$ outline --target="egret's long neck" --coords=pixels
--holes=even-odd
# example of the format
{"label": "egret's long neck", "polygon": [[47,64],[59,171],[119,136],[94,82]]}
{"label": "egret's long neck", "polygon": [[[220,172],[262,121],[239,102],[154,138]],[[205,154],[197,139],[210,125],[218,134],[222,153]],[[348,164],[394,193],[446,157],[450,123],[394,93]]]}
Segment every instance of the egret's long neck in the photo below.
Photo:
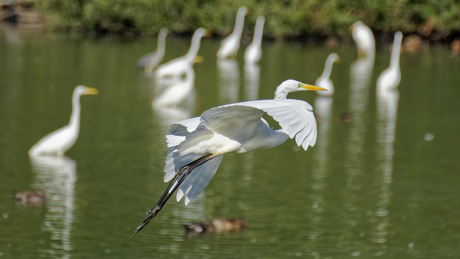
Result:
{"label": "egret's long neck", "polygon": [[262,37],[263,33],[263,29],[264,23],[262,22],[258,22],[256,25],[255,31],[253,39],[253,44],[256,44],[257,46],[261,45]]}
{"label": "egret's long neck", "polygon": [[156,53],[159,55],[164,55],[165,49],[165,42],[166,34],[160,34],[158,38],[158,43]]}
{"label": "egret's long neck", "polygon": [[75,128],[79,128],[80,120],[80,115],[81,109],[79,100],[80,98],[80,94],[73,94],[72,99],[72,112],[69,124],[69,126]]}
{"label": "egret's long neck", "polygon": [[234,29],[232,33],[233,36],[237,37],[241,37],[242,32],[244,23],[244,19],[245,15],[243,12],[238,12]]}
{"label": "egret's long neck", "polygon": [[195,74],[193,70],[189,71],[188,70],[186,77],[186,79],[185,79],[189,86],[190,84],[193,88],[193,82],[195,78]]}
{"label": "egret's long neck", "polygon": [[333,58],[328,58],[326,62],[324,70],[321,76],[321,77],[325,78],[329,78],[330,77],[333,64],[334,60]]}
{"label": "egret's long neck", "polygon": [[392,53],[391,55],[390,66],[395,68],[399,68],[400,52],[402,37],[401,37],[398,35],[396,35],[393,44]]}
{"label": "egret's long neck", "polygon": [[189,60],[192,62],[193,62],[199,50],[201,41],[202,35],[193,34],[191,46],[189,50],[186,55],[188,60]]}
{"label": "egret's long neck", "polygon": [[289,92],[282,88],[278,87],[275,91],[275,95],[274,99],[277,100],[282,100],[287,98],[287,95]]}

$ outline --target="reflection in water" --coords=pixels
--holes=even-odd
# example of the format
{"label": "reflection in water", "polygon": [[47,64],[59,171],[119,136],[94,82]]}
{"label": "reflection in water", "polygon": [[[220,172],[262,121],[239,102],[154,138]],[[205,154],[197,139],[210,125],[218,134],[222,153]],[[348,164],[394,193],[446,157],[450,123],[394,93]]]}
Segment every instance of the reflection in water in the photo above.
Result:
{"label": "reflection in water", "polygon": [[5,38],[6,42],[11,43],[11,45],[18,45],[22,43],[21,37],[20,36],[17,31],[17,28],[8,24],[4,25],[6,26],[2,26],[3,32],[4,30]]}
{"label": "reflection in water", "polygon": [[[189,67],[187,70],[185,78],[179,80],[167,81],[160,79],[155,81],[155,88],[164,90],[156,97],[152,103],[152,107],[159,118],[163,127],[167,129],[172,123],[182,120],[190,118],[195,105],[195,95],[194,84],[195,74],[193,68]],[[158,92],[159,90],[154,91]]]}
{"label": "reflection in water", "polygon": [[205,202],[206,202],[206,194],[202,193],[192,202],[185,206],[184,204],[177,204],[177,206],[174,206],[171,212],[178,224],[185,224],[198,221],[202,221],[207,218]]}
{"label": "reflection in water", "polygon": [[315,164],[312,171],[311,185],[312,187],[312,197],[313,203],[311,209],[313,212],[313,224],[311,224],[311,229],[308,236],[312,240],[316,240],[324,231],[321,222],[324,218],[323,214],[325,205],[326,183],[326,179],[327,173],[326,168],[328,157],[328,146],[330,118],[330,114],[333,101],[332,97],[324,96],[319,96],[315,99],[314,106],[315,117],[319,118],[320,123],[318,125],[318,136],[314,151],[315,153]]}
{"label": "reflection in water", "polygon": [[374,58],[361,58],[354,62],[351,67],[351,79],[350,106],[350,110],[356,118],[360,117],[364,111],[367,104],[368,90],[369,85],[372,74],[374,62]]}
{"label": "reflection in water", "polygon": [[186,109],[179,107],[162,107],[160,108],[154,108],[154,110],[156,114],[160,120],[163,127],[167,129],[170,125],[181,120],[185,120],[186,119],[191,118],[191,109]]}
{"label": "reflection in water", "polygon": [[238,101],[239,91],[239,73],[237,61],[233,59],[224,59],[220,60],[217,60],[217,65],[220,75],[220,89],[221,103],[233,103]]}
{"label": "reflection in water", "polygon": [[[47,211],[45,217],[44,230],[51,233],[52,247],[53,251],[51,251],[54,254],[62,255],[62,258],[69,258],[72,247],[70,239],[71,235],[72,223],[74,219],[74,209],[76,173],[76,162],[70,158],[64,157],[42,156],[38,157],[31,157],[31,162],[34,170],[37,174],[35,185],[34,187],[42,189],[46,194],[48,198],[47,203]],[[50,251],[46,251],[47,255]]]}
{"label": "reflection in water", "polygon": [[257,100],[258,98],[259,84],[260,73],[260,69],[259,65],[255,64],[247,64],[244,66],[245,76],[245,100]]}
{"label": "reflection in water", "polygon": [[[391,196],[390,185],[392,180],[394,145],[396,125],[397,110],[399,95],[398,90],[395,90],[383,92],[378,92],[377,96],[378,114],[377,135],[378,161],[379,165],[378,170],[383,173],[381,178],[379,199],[375,214],[373,221],[377,223],[376,227],[372,234],[372,242],[377,243],[386,243],[388,232],[388,228],[390,225],[389,209]],[[382,253],[386,251],[379,251]]]}
{"label": "reflection in water", "polygon": [[[361,58],[354,62],[351,67],[351,81],[349,101],[349,110],[353,116],[353,122],[350,126],[348,139],[345,153],[347,154],[345,160],[345,189],[343,195],[344,199],[345,213],[344,222],[347,227],[343,229],[344,240],[351,240],[353,235],[353,228],[357,223],[359,219],[359,215],[357,211],[358,206],[356,202],[362,187],[359,183],[363,173],[365,164],[365,139],[367,130],[365,113],[368,102],[369,88],[374,61],[373,55],[366,58]],[[351,245],[348,242],[343,245]]]}
{"label": "reflection in water", "polygon": [[161,94],[160,94],[152,101],[152,106],[157,108],[160,107],[176,107],[184,101],[192,94],[194,87],[195,74],[192,66],[189,66],[186,70],[185,78],[172,83],[171,85],[166,87]]}

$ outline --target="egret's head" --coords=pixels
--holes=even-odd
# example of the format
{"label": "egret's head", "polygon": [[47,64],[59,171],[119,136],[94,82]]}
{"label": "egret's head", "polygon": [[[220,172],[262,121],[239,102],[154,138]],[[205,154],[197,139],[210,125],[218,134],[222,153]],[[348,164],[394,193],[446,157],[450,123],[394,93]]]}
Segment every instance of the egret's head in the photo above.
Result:
{"label": "egret's head", "polygon": [[80,95],[96,95],[98,94],[98,90],[94,88],[88,87],[81,85],[80,85],[75,88],[74,93]]}
{"label": "egret's head", "polygon": [[356,29],[359,28],[359,27],[364,25],[362,21],[358,21],[354,23],[349,27],[349,31],[352,32]]}
{"label": "egret's head", "polygon": [[212,36],[212,31],[201,27],[199,28],[198,28],[195,32],[193,37],[197,36],[201,38],[202,37],[208,37]]}
{"label": "egret's head", "polygon": [[332,59],[332,62],[335,63],[339,63],[341,62],[341,58],[335,53],[331,53],[329,56],[330,59]]}
{"label": "egret's head", "polygon": [[243,6],[244,7],[240,7],[238,10],[238,13],[236,14],[241,15],[246,15],[248,11],[248,10],[247,8]]}
{"label": "egret's head", "polygon": [[85,87],[86,89],[86,90],[85,94],[88,95],[97,95],[99,91],[97,89],[89,87]]}
{"label": "egret's head", "polygon": [[206,31],[204,35],[202,36],[205,37],[210,37],[214,34],[213,33],[211,30],[205,29]]}
{"label": "egret's head", "polygon": [[275,99],[285,99],[288,93],[292,92],[303,91],[327,91],[327,89],[307,84],[305,84],[295,80],[289,79],[290,80],[286,80],[279,85],[276,89],[275,94]]}
{"label": "egret's head", "polygon": [[162,28],[159,33],[160,35],[165,36],[167,35],[169,31],[167,30],[169,29],[163,28]]}

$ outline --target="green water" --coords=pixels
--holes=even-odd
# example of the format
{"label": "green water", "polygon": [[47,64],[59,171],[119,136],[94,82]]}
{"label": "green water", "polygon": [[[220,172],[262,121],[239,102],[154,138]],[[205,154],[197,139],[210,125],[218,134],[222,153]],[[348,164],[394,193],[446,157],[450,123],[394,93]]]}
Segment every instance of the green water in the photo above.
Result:
{"label": "green water", "polygon": [[[155,48],[155,40],[94,39],[79,35],[30,33],[2,27],[0,44],[0,258],[355,258],[457,258],[460,253],[460,176],[459,147],[460,116],[459,107],[460,57],[451,57],[447,48],[433,46],[428,51],[413,54],[403,53],[401,57],[402,80],[399,89],[399,97],[376,98],[375,83],[378,76],[388,65],[390,53],[385,48],[378,49],[374,66],[356,64],[356,49],[353,44],[334,49],[291,43],[264,42],[259,74],[252,77],[245,73],[243,62],[244,43],[235,63],[218,66],[215,55],[219,46],[218,39],[203,39],[200,53],[206,62],[195,65],[195,91],[180,108],[167,115],[152,109],[151,102],[161,90],[152,78],[135,69],[134,64],[139,57]],[[334,66],[332,77],[336,90],[332,102],[319,103],[315,93],[294,93],[289,97],[306,100],[316,107],[316,113],[320,120],[317,145],[307,151],[299,150],[292,139],[277,148],[249,153],[226,155],[216,175],[202,195],[186,207],[172,199],[152,222],[134,237],[130,236],[148,211],[154,206],[166,187],[163,178],[164,159],[167,151],[165,136],[168,124],[182,117],[196,116],[208,108],[229,102],[272,98],[275,87],[285,79],[291,78],[312,84],[322,72],[325,59],[330,52],[337,52],[343,63]],[[74,87],[80,84],[100,89],[99,96],[81,96],[82,113],[79,139],[63,159],[31,160],[26,152],[40,138],[67,123],[71,112],[70,99]],[[227,218],[243,217],[248,223],[243,233],[219,233],[202,236],[186,235],[182,223],[208,220],[214,217]],[[32,189],[41,187],[49,198],[42,208],[11,203],[11,192]],[[189,38],[168,37],[165,61],[184,54],[189,46]],[[340,118],[344,112],[352,113],[353,121],[345,124]]]}

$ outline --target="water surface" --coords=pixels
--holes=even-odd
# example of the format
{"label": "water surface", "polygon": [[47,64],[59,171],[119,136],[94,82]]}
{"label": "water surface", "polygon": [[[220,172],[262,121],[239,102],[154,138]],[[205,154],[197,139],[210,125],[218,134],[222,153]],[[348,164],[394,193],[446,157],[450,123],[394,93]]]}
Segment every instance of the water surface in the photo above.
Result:
{"label": "water surface", "polygon": [[[413,258],[456,258],[460,252],[460,209],[458,205],[460,174],[458,155],[460,123],[459,101],[460,57],[451,57],[447,47],[431,47],[428,51],[411,54],[403,53],[401,59],[402,80],[397,93],[376,97],[375,84],[378,75],[389,65],[390,51],[379,48],[374,62],[357,59],[354,45],[331,48],[290,43],[263,42],[263,56],[259,66],[246,70],[243,63],[244,43],[236,60],[217,62],[215,56],[220,42],[216,39],[203,39],[200,53],[206,61],[195,65],[195,86],[190,96],[179,108],[166,111],[152,109],[152,101],[163,89],[153,78],[134,68],[135,60],[156,47],[155,39],[123,40],[115,37],[111,40],[66,34],[41,34],[19,31],[8,27],[1,30],[0,45],[0,258],[272,258],[348,258],[352,257]],[[292,139],[277,148],[244,154],[227,154],[216,175],[202,195],[186,207],[172,199],[152,222],[135,237],[131,235],[148,210],[154,206],[166,187],[163,181],[163,166],[167,149],[164,136],[170,123],[183,118],[194,116],[211,107],[231,102],[273,98],[274,89],[283,80],[291,78],[312,84],[322,72],[327,55],[332,52],[338,53],[343,62],[334,66],[332,77],[336,90],[332,99],[319,99],[315,93],[291,93],[290,98],[304,99],[314,105],[319,120],[317,145],[303,152]],[[68,123],[71,110],[70,99],[74,87],[81,84],[99,89],[99,96],[81,96],[82,114],[79,140],[62,158],[29,159],[27,150],[43,136]],[[208,220],[214,217],[227,218],[242,217],[248,222],[247,229],[241,233],[221,233],[204,236],[188,236],[182,227],[183,223]],[[42,208],[11,203],[11,192],[32,189],[41,188],[47,193],[48,201]],[[189,38],[167,37],[165,61],[183,55],[189,48]],[[348,123],[341,121],[341,114],[349,112],[354,120]]]}

